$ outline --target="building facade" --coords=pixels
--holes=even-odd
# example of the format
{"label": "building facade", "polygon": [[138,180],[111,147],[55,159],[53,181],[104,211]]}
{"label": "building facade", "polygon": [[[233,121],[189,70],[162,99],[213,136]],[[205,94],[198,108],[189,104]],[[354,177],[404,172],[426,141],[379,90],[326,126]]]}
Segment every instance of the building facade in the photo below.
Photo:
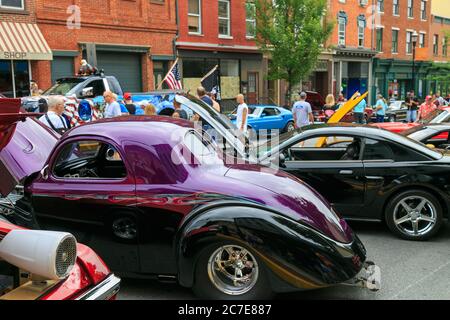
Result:
{"label": "building facade", "polygon": [[[386,98],[393,96],[399,99],[405,99],[407,92],[414,89],[417,96],[423,98],[429,90],[427,79],[428,70],[431,64],[426,53],[430,44],[429,40],[431,17],[431,0],[377,0],[378,6],[382,3],[383,9],[380,14],[379,23],[376,27],[377,49],[378,53],[374,60],[373,74],[374,82],[374,92],[380,93]],[[414,47],[414,34],[417,34],[417,41]],[[413,56],[420,51],[425,54]]]}
{"label": "building facade", "polygon": [[33,65],[32,72],[41,89],[47,88],[58,78],[76,74],[79,68],[81,59],[87,59],[90,64],[104,70],[106,75],[113,75],[117,77],[126,91],[136,92],[153,90],[158,79],[164,76],[170,63],[174,60],[174,43],[177,29],[175,4],[173,0],[99,0],[95,1],[87,0],[35,0],[34,11],[34,17],[52,53],[52,60],[40,61]]}
{"label": "building facade", "polygon": [[11,0],[9,1],[0,1],[0,92],[6,96],[11,97],[18,97],[30,94],[30,81],[32,77],[38,74],[38,65],[52,60],[53,56],[51,51],[45,39],[36,23],[35,8],[36,4],[35,0]]}
{"label": "building facade", "polygon": [[[269,82],[263,77],[267,74],[268,62],[255,44],[255,7],[252,1],[208,0],[187,0],[178,2],[179,34],[176,44],[178,55],[182,64],[183,84],[185,89],[195,93],[202,77],[206,75],[211,69],[218,65],[220,70],[220,79],[222,106],[227,108],[227,101],[231,103],[239,93],[244,93],[249,103],[256,103],[269,100]],[[270,95],[272,100],[276,100],[274,89],[275,85],[271,83],[272,91]]]}
{"label": "building facade", "polygon": [[374,12],[374,8],[371,1],[359,0],[329,0],[328,18],[335,22],[335,27],[326,47],[330,48],[332,53],[331,78],[331,84],[332,92],[335,96],[342,92],[346,98],[350,98],[356,91],[363,92],[370,91],[372,87],[372,80],[371,76],[372,68],[372,60],[376,53],[376,46],[374,34],[374,23],[373,18]]}

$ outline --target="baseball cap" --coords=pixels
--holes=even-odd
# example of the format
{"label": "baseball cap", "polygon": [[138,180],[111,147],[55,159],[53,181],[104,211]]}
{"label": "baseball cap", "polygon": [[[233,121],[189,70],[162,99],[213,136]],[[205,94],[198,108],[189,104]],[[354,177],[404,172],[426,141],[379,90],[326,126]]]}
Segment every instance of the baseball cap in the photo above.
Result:
{"label": "baseball cap", "polygon": [[124,93],[124,100],[131,100],[131,98],[132,98],[130,93],[126,92],[128,93]]}
{"label": "baseball cap", "polygon": [[307,97],[307,93],[302,91],[300,94],[301,99],[302,98],[306,98]]}

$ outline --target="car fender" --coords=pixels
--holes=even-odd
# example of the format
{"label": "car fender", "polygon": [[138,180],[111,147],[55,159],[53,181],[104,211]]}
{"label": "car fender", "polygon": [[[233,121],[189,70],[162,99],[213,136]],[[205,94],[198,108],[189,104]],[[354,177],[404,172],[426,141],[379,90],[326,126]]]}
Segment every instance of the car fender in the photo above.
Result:
{"label": "car fender", "polygon": [[[360,259],[357,265],[342,257],[333,244],[334,242],[312,229],[285,217],[269,209],[233,204],[229,205],[223,204],[216,207],[210,207],[195,214],[179,229],[175,246],[178,270],[178,279],[181,286],[192,287],[195,281],[194,277],[197,261],[202,250],[215,242],[222,241],[232,241],[250,248],[264,264],[265,268],[268,272],[273,288],[277,291],[286,291],[285,287],[307,289],[320,288],[345,281],[355,276],[361,269],[360,262],[365,260],[365,252],[360,252]],[[327,272],[320,272],[326,268]]]}

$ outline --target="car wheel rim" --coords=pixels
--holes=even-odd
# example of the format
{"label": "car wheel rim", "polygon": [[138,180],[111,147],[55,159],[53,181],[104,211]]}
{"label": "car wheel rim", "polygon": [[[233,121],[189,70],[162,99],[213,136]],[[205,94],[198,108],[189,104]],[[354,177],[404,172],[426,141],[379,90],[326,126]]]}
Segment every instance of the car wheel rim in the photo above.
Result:
{"label": "car wheel rim", "polygon": [[137,235],[137,230],[136,223],[130,218],[122,218],[115,220],[113,224],[113,234],[120,238],[130,240],[135,239]]}
{"label": "car wheel rim", "polygon": [[210,257],[208,263],[208,274],[211,281],[217,289],[226,294],[234,296],[238,295],[242,295],[250,291],[255,285],[258,279],[259,273],[258,263],[253,255],[249,251],[242,247],[233,245],[229,245],[218,248]]}
{"label": "car wheel rim", "polygon": [[295,128],[293,124],[291,124],[293,123],[289,124],[288,128],[288,132],[291,132],[295,130]]}
{"label": "car wheel rim", "polygon": [[432,202],[425,198],[420,196],[412,196],[403,199],[397,204],[394,210],[394,222],[396,227],[403,233],[410,236],[423,236],[432,230],[437,221],[437,212],[435,207]]}

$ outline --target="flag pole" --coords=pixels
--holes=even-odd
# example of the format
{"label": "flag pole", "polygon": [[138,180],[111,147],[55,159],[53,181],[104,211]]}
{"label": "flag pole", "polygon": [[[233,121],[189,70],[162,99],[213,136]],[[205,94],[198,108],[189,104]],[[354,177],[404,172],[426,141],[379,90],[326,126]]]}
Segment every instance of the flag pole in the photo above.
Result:
{"label": "flag pole", "polygon": [[202,82],[209,76],[214,72],[215,72],[215,71],[219,66],[220,65],[216,65],[213,69],[204,76],[200,81],[200,83]]}
{"label": "flag pole", "polygon": [[159,84],[157,88],[155,89],[158,90],[161,88],[161,87],[163,83],[164,83],[168,76],[172,71],[178,62],[179,58],[177,58],[166,75],[163,79]]}

